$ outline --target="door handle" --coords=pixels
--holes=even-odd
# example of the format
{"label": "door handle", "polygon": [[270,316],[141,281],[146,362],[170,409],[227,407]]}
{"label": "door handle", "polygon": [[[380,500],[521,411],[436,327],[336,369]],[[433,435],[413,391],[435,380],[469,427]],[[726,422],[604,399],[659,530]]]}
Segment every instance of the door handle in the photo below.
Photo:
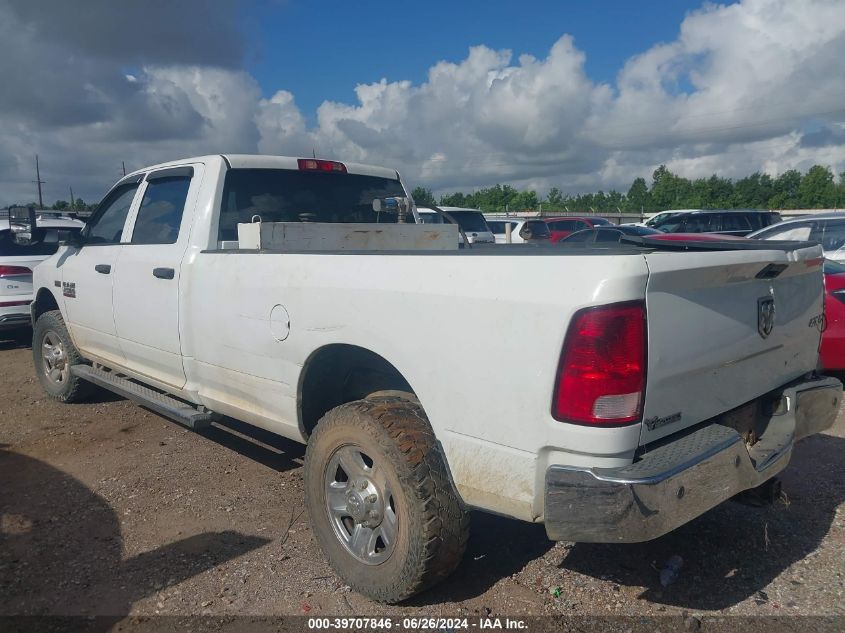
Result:
{"label": "door handle", "polygon": [[163,279],[173,279],[176,271],[172,268],[161,267],[153,268],[153,275],[158,278]]}
{"label": "door handle", "polygon": [[98,264],[94,267],[96,272],[103,274],[110,274],[111,269],[111,265],[105,264]]}

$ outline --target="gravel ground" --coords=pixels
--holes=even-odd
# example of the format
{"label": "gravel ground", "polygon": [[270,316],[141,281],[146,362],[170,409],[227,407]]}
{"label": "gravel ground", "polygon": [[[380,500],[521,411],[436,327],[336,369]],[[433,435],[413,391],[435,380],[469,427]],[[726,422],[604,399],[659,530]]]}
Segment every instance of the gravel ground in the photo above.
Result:
{"label": "gravel ground", "polygon": [[[480,616],[577,615],[845,615],[845,414],[830,432],[801,442],[783,479],[784,498],[762,509],[728,502],[661,539],[639,545],[599,545],[548,542],[543,527],[478,513],[473,515],[473,532],[464,562],[448,581],[401,606],[379,605],[349,590],[331,571],[316,545],[303,507],[302,446],[235,422],[196,433],[105,392],[86,405],[61,405],[47,399],[34,378],[27,336],[0,338],[0,614],[107,615],[408,615]],[[677,581],[662,589],[658,571],[673,554],[685,561]]]}

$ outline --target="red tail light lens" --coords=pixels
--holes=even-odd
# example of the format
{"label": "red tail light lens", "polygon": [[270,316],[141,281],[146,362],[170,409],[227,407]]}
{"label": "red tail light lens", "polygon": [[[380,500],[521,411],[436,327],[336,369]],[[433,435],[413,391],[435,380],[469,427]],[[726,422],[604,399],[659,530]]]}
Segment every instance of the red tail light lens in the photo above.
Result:
{"label": "red tail light lens", "polygon": [[342,173],[346,173],[347,171],[345,165],[341,162],[313,159],[297,159],[299,170],[308,171],[316,171]]}
{"label": "red tail light lens", "polygon": [[32,274],[32,270],[29,267],[0,265],[0,278],[13,276],[30,275]]}
{"label": "red tail light lens", "polygon": [[24,300],[22,301],[12,301],[0,302],[0,307],[4,307],[21,306],[28,305],[33,302],[30,300]]}
{"label": "red tail light lens", "polygon": [[646,373],[646,320],[645,307],[642,302],[630,302],[585,309],[576,313],[567,333],[561,358],[553,404],[553,415],[557,420],[592,425],[619,425],[637,422],[641,419]]}

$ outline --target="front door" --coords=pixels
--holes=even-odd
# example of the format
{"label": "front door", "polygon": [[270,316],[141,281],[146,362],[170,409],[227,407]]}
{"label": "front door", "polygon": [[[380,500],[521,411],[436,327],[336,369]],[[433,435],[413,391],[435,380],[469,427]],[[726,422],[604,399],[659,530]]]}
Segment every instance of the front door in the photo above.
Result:
{"label": "front door", "polygon": [[114,280],[114,300],[116,329],[120,344],[127,358],[127,368],[178,389],[185,384],[180,342],[180,266],[188,245],[192,213],[184,213],[186,208],[193,209],[202,175],[202,165],[163,168],[147,174],[137,209],[130,221],[131,237],[121,253],[120,265]]}
{"label": "front door", "polygon": [[102,360],[122,365],[125,359],[117,340],[113,309],[113,281],[118,268],[125,228],[134,201],[138,192],[140,176],[119,182],[106,196],[94,216],[90,219],[82,233],[83,245],[79,248],[70,247],[59,261],[60,280],[56,280],[61,286],[68,326],[75,344],[84,355],[90,355]]}

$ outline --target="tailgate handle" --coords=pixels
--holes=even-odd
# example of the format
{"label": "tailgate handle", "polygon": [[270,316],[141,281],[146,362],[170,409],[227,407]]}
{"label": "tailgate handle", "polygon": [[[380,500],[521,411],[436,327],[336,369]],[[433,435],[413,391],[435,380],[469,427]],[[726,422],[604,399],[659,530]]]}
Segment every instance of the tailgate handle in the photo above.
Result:
{"label": "tailgate handle", "polygon": [[103,274],[110,274],[111,268],[111,266],[107,264],[98,264],[94,267],[96,272]]}
{"label": "tailgate handle", "polygon": [[173,279],[176,271],[172,268],[161,267],[153,268],[153,276],[162,279]]}
{"label": "tailgate handle", "polygon": [[763,268],[760,272],[757,273],[756,278],[761,279],[773,279],[779,276],[788,266],[787,264],[776,264],[772,263]]}

